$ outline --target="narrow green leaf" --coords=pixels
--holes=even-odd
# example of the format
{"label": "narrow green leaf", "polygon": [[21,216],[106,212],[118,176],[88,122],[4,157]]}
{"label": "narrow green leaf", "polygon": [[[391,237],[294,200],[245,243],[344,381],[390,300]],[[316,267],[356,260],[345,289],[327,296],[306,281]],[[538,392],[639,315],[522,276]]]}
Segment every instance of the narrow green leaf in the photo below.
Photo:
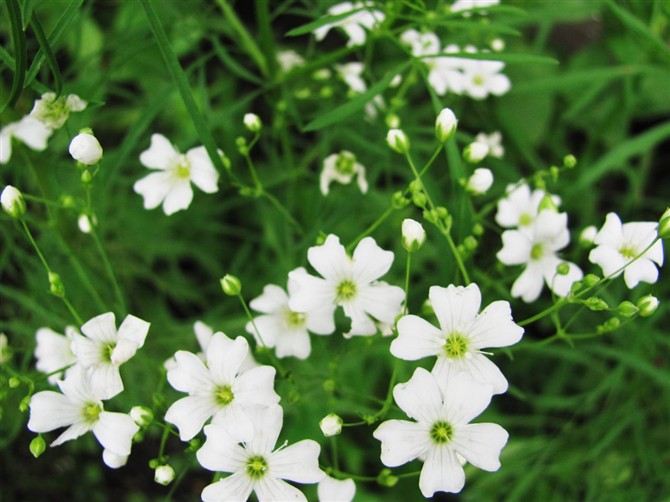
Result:
{"label": "narrow green leaf", "polygon": [[640,373],[645,375],[660,386],[670,389],[670,372],[665,371],[661,368],[657,368],[646,359],[644,359],[631,352],[613,347],[609,347],[600,345],[595,345],[587,348],[586,350],[593,352],[602,356],[610,358]]}
{"label": "narrow green leaf", "polygon": [[235,75],[245,80],[249,81],[258,85],[262,85],[263,81],[258,77],[238,63],[235,59],[228,54],[226,50],[215,37],[211,37],[209,41],[213,44],[214,51],[217,56],[226,67]]}
{"label": "narrow green leaf", "polygon": [[457,53],[442,53],[423,56],[419,59],[431,59],[445,57],[491,61],[498,61],[506,63],[546,64],[556,65],[560,62],[553,58],[528,54],[491,53],[474,53],[461,52]]}
{"label": "narrow green leaf", "polygon": [[365,10],[365,6],[361,8],[353,9],[342,14],[322,16],[315,20],[288,31],[285,35],[290,37],[308,34],[325,25],[339,21],[348,17],[362,10]]}
{"label": "narrow green leaf", "polygon": [[239,38],[234,38],[243,50],[245,50],[258,67],[264,76],[269,76],[268,66],[264,56],[258,47],[254,39],[249,33],[238,17],[233,8],[228,4],[226,0],[216,0],[222,10],[227,21],[228,21]]}
{"label": "narrow green leaf", "polygon": [[607,0],[607,5],[614,15],[632,32],[638,35],[649,43],[666,61],[670,61],[670,49],[667,44],[657,35],[642,21],[618,5],[612,0]]}
{"label": "narrow green leaf", "polygon": [[143,6],[160,52],[184,102],[187,111],[211,160],[220,172],[225,172],[225,168],[219,155],[216,143],[204,117],[198,107],[184,71],[174,51],[171,46],[151,0],[141,0],[141,5]]}
{"label": "narrow green leaf", "polygon": [[45,34],[42,26],[35,13],[30,21],[30,25],[40,46],[40,50],[42,51],[53,76],[55,90],[57,95],[60,95],[62,90],[62,79],[59,67],[55,55],[49,42]]}
{"label": "narrow green leaf", "polygon": [[33,11],[33,0],[24,0],[22,4],[21,13],[23,21],[22,26],[23,31],[25,31],[30,23]]}
{"label": "narrow green leaf", "polygon": [[515,93],[520,93],[544,91],[554,91],[567,90],[571,87],[576,86],[582,86],[586,84],[593,84],[598,82],[607,81],[634,75],[643,71],[644,67],[640,66],[630,66],[620,66],[579,71],[575,71],[545,78],[537,79],[515,85],[512,90]]}
{"label": "narrow green leaf", "polygon": [[377,95],[384,91],[388,86],[393,78],[404,70],[411,62],[407,62],[398,66],[393,70],[389,71],[383,79],[370,88],[364,93],[357,96],[346,103],[316,118],[305,126],[304,131],[306,132],[318,130],[346,119],[364,107],[365,104]]}
{"label": "narrow green leaf", "polygon": [[14,51],[14,56],[15,64],[11,89],[7,100],[0,108],[0,114],[9,106],[14,104],[18,98],[23,88],[23,84],[27,65],[27,59],[26,40],[25,33],[22,28],[23,25],[21,15],[21,11],[19,6],[17,0],[6,0],[10,20],[12,43]]}
{"label": "narrow green leaf", "polygon": [[[508,25],[500,23],[493,23],[479,24],[468,21],[448,19],[440,19],[433,22],[431,26],[438,26],[453,30],[466,30],[469,32],[476,31],[481,33],[500,34],[514,36],[518,36],[522,33]],[[425,21],[421,20],[422,24]]]}

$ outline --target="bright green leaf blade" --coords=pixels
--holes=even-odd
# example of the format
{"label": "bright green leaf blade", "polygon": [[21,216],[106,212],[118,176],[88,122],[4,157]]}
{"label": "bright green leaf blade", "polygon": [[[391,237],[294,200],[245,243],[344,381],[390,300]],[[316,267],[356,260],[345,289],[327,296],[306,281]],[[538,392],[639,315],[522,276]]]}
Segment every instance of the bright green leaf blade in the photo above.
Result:
{"label": "bright green leaf blade", "polygon": [[[54,86],[57,95],[60,95],[62,90],[62,79],[60,71],[55,55],[49,42],[44,32],[43,28],[36,15],[33,15],[31,20],[30,25],[40,46],[40,48],[46,60],[54,79]],[[35,58],[39,57],[39,53]]]}
{"label": "bright green leaf blade", "polygon": [[19,6],[17,0],[7,0],[7,6],[10,20],[12,41],[15,55],[14,56],[15,64],[11,89],[7,100],[0,108],[0,113],[6,109],[8,105],[13,105],[18,98],[23,88],[27,63],[26,39],[25,34],[22,28],[23,25],[21,15],[21,11]]}
{"label": "bright green leaf blade", "polygon": [[607,5],[614,15],[632,32],[636,34],[648,42],[665,61],[670,61],[670,49],[667,44],[662,40],[644,23],[639,19],[619,6],[613,0],[607,0]]}

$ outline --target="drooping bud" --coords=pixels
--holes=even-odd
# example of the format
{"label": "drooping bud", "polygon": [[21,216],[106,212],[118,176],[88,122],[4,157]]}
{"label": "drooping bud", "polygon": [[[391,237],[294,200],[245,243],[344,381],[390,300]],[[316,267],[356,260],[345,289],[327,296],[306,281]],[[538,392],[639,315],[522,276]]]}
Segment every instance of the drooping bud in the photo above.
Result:
{"label": "drooping bud", "polygon": [[400,129],[390,129],[387,134],[386,139],[388,146],[397,153],[404,154],[408,152],[410,148],[409,140],[406,134]]}
{"label": "drooping bud", "polygon": [[444,107],[438,115],[435,123],[436,135],[439,142],[444,143],[450,139],[456,132],[458,120],[452,110]]}
{"label": "drooping bud", "polygon": [[95,136],[87,132],[82,132],[73,138],[69,146],[69,152],[72,157],[80,163],[88,166],[97,164],[101,159],[103,155],[103,149]]}
{"label": "drooping bud", "polygon": [[422,224],[412,219],[407,218],[402,221],[402,246],[410,253],[418,251],[424,243],[426,238],[426,234]]}
{"label": "drooping bud", "polygon": [[38,435],[30,442],[29,449],[32,455],[36,458],[42,455],[46,448],[46,444],[45,441],[41,435]]}
{"label": "drooping bud", "polygon": [[7,185],[3,190],[0,196],[0,203],[4,211],[13,218],[20,219],[26,213],[26,205],[21,192],[13,186]]}

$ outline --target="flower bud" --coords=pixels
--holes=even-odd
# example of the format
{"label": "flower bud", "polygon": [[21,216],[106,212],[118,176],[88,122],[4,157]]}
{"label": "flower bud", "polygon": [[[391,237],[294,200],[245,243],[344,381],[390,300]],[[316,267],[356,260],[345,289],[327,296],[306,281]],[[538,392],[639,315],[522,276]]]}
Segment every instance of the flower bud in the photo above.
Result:
{"label": "flower bud", "polygon": [[643,317],[647,317],[652,315],[657,309],[659,304],[659,300],[655,297],[651,295],[647,295],[638,300],[637,305],[639,309],[639,315]]}
{"label": "flower bud", "polygon": [[452,110],[448,108],[443,108],[437,117],[435,125],[436,131],[436,136],[439,142],[444,143],[450,139],[456,132],[458,121]]}
{"label": "flower bud", "polygon": [[263,125],[261,120],[259,116],[252,113],[248,113],[244,115],[243,120],[244,125],[250,132],[255,133],[259,133],[261,130]]}
{"label": "flower bud", "polygon": [[235,276],[230,274],[226,274],[220,281],[224,294],[231,296],[236,296],[240,294],[242,285],[240,280]]}
{"label": "flower bud", "polygon": [[579,239],[579,244],[583,247],[588,247],[592,246],[595,238],[597,234],[597,228],[592,225],[584,228],[580,234]]}
{"label": "flower bud", "polygon": [[670,238],[670,208],[667,208],[666,210],[660,218],[657,231],[660,238],[665,239]]}
{"label": "flower bud", "polygon": [[78,222],[78,227],[81,232],[86,234],[90,234],[93,228],[93,227],[97,225],[97,218],[93,215],[89,216],[85,214],[81,214],[78,219],[77,224]]}
{"label": "flower bud", "polygon": [[463,152],[463,156],[467,162],[472,163],[476,163],[484,159],[488,155],[489,149],[488,145],[481,142],[476,141],[466,146]]}
{"label": "flower bud", "polygon": [[545,210],[556,212],[558,212],[558,208],[553,198],[549,193],[545,193],[540,202],[538,206],[538,213],[539,213]]}
{"label": "flower bud", "polygon": [[328,437],[340,434],[341,432],[343,420],[337,414],[331,413],[326,416],[320,421],[319,425],[324,436]]}
{"label": "flower bud", "polygon": [[388,146],[397,153],[404,154],[408,152],[410,148],[409,140],[406,134],[402,130],[398,129],[390,129],[387,134],[386,139]]}
{"label": "flower bud", "polygon": [[386,125],[391,129],[396,129],[400,127],[401,122],[399,117],[395,114],[391,113],[386,118]]}
{"label": "flower bud", "polygon": [[69,146],[69,153],[73,158],[82,164],[87,165],[95,165],[100,161],[103,155],[103,151],[101,146],[96,137],[89,133],[81,133],[73,138]]}
{"label": "flower bud", "polygon": [[575,156],[571,154],[564,156],[563,162],[564,166],[569,169],[575,168],[577,164],[577,160]]}
{"label": "flower bud", "polygon": [[65,289],[62,281],[60,275],[54,272],[48,272],[48,278],[49,282],[50,292],[53,295],[61,298],[65,296]]}
{"label": "flower bud", "polygon": [[607,310],[609,307],[607,303],[602,299],[594,296],[589,298],[584,301],[584,305],[588,308],[593,311],[600,311]]}
{"label": "flower bud", "polygon": [[617,308],[617,314],[622,317],[628,318],[632,317],[639,312],[639,308],[630,301],[622,301]]}
{"label": "flower bud", "polygon": [[20,191],[11,185],[7,185],[3,190],[0,196],[0,203],[4,211],[13,218],[20,219],[26,213],[26,204]]}
{"label": "flower bud", "polygon": [[594,274],[587,274],[582,280],[585,286],[590,288],[594,286],[600,281],[600,277]]}
{"label": "flower bud", "polygon": [[566,262],[562,262],[557,266],[556,271],[557,275],[561,275],[565,276],[569,274],[570,272],[570,267],[568,263]]}
{"label": "flower bud", "polygon": [[152,411],[148,408],[143,406],[134,406],[130,411],[130,416],[135,423],[137,425],[141,427],[149,425],[153,420],[154,416]]}
{"label": "flower bud", "polygon": [[477,168],[470,177],[467,182],[465,187],[468,192],[473,195],[482,195],[486,193],[493,183],[493,175],[489,168]]}
{"label": "flower bud", "polygon": [[166,464],[164,465],[160,465],[155,468],[155,472],[154,481],[162,485],[166,486],[172,482],[175,477],[175,471],[170,465]]}
{"label": "flower bud", "polygon": [[496,52],[501,52],[505,47],[505,43],[502,39],[496,38],[491,41],[489,45],[490,45],[491,49]]}
{"label": "flower bud", "polygon": [[398,477],[391,474],[392,470],[385,468],[380,473],[377,478],[377,482],[382,486],[389,487],[389,488],[395,486],[399,480]]}
{"label": "flower bud", "polygon": [[405,197],[402,191],[396,191],[392,196],[392,207],[395,209],[402,209],[410,203],[409,199]]}
{"label": "flower bud", "polygon": [[5,333],[0,333],[0,364],[3,364],[11,360],[12,355],[12,351],[10,345],[9,347],[9,342],[8,338]]}
{"label": "flower bud", "polygon": [[45,451],[46,447],[45,441],[41,435],[38,435],[30,442],[29,449],[32,455],[37,458]]}
{"label": "flower bud", "polygon": [[410,253],[418,251],[424,243],[426,238],[426,234],[422,224],[412,219],[407,218],[402,221],[402,246]]}

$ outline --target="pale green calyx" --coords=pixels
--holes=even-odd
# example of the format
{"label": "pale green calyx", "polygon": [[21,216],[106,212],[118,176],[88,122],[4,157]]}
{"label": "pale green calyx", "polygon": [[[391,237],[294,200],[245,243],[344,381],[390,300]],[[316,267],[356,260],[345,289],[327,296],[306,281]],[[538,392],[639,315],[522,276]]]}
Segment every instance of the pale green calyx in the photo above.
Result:
{"label": "pale green calyx", "polygon": [[0,196],[0,203],[4,211],[13,218],[20,219],[26,213],[26,204],[21,192],[11,185],[7,185],[3,190]]}

